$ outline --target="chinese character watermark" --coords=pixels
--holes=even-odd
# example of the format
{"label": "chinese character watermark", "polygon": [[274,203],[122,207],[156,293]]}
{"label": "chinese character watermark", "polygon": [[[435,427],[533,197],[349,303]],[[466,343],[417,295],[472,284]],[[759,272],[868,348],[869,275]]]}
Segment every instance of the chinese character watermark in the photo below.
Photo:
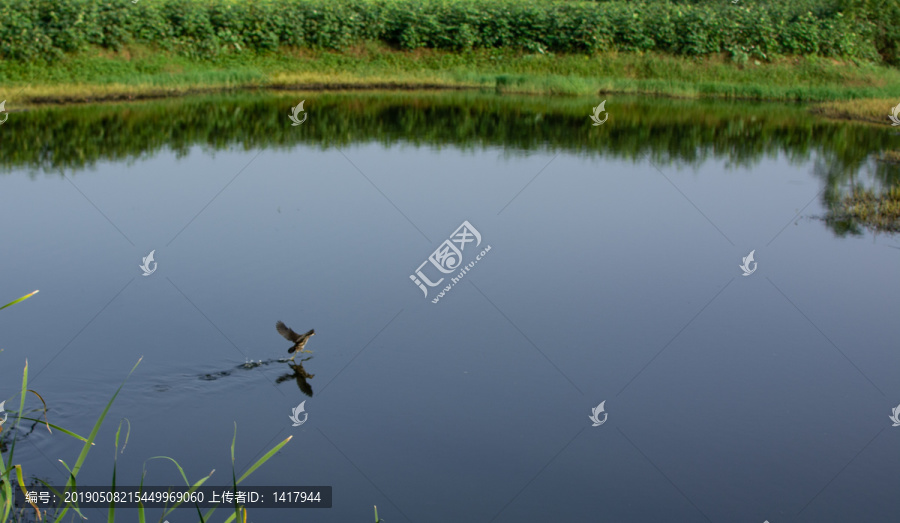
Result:
{"label": "chinese character watermark", "polygon": [[[423,291],[424,297],[428,298],[428,287],[436,287],[446,280],[444,275],[458,273],[450,278],[450,283],[443,288],[431,302],[435,303],[468,273],[491,249],[490,245],[486,246],[481,252],[475,255],[473,260],[466,265],[462,265],[465,250],[467,245],[473,253],[472,248],[480,246],[482,239],[481,234],[468,221],[464,221],[460,227],[431,254],[416,270],[409,278]],[[432,278],[425,274],[425,267],[430,262],[430,268],[437,269],[438,273],[432,271]],[[439,276],[441,278],[434,281],[431,279]]]}

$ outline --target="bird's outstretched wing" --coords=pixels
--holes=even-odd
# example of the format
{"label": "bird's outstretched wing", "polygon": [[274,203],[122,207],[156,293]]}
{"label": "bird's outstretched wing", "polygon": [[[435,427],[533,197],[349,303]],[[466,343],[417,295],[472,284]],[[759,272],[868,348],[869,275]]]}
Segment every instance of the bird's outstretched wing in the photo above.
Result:
{"label": "bird's outstretched wing", "polygon": [[293,342],[297,342],[302,336],[285,325],[281,320],[276,323],[276,328],[279,333],[285,338],[289,341]]}

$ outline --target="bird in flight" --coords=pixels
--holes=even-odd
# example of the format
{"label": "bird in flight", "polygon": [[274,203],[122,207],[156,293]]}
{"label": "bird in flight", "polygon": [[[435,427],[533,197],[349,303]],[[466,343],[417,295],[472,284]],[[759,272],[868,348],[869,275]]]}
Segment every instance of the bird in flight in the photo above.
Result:
{"label": "bird in flight", "polygon": [[288,353],[295,353],[291,358],[292,361],[298,352],[306,352],[311,353],[312,351],[304,349],[310,337],[315,334],[314,328],[303,335],[299,334],[288,327],[283,322],[279,321],[276,324],[277,331],[286,339],[294,343],[292,347],[288,349]]}

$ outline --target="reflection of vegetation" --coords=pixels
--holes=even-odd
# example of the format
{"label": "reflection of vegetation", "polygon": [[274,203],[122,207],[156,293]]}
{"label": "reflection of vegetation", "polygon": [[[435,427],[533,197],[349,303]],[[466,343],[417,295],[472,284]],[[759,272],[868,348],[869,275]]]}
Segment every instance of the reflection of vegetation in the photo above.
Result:
{"label": "reflection of vegetation", "polygon": [[900,187],[895,186],[881,191],[863,187],[856,187],[847,194],[829,194],[826,199],[829,206],[828,222],[839,235],[852,234],[857,235],[862,233],[861,225],[880,231],[900,232]]}
{"label": "reflection of vegetation", "polygon": [[900,151],[893,150],[895,151],[885,151],[878,159],[879,161],[895,165],[900,165]]}
{"label": "reflection of vegetation", "polygon": [[[728,166],[751,167],[766,158],[783,155],[796,164],[815,159],[815,172],[829,188],[856,186],[861,176],[883,187],[894,187],[900,180],[896,164],[875,161],[883,151],[896,150],[900,141],[887,127],[824,120],[809,113],[803,106],[786,104],[658,99],[617,96],[607,100],[608,123],[592,128],[588,115],[601,98],[554,97],[541,98],[468,92],[389,94],[374,92],[358,93],[242,93],[135,103],[88,106],[44,107],[18,114],[3,126],[3,152],[0,156],[0,172],[22,167],[34,172],[59,173],[62,169],[80,171],[101,161],[134,161],[167,149],[182,157],[197,145],[210,152],[237,147],[247,150],[255,148],[292,149],[300,146],[326,148],[376,142],[388,147],[397,145],[434,146],[451,145],[464,149],[503,148],[508,155],[525,155],[538,151],[562,152],[581,156],[623,159],[639,162],[648,156],[660,164],[675,162],[696,165],[713,158],[724,159]],[[301,127],[290,126],[289,109],[305,98],[309,118]]]}
{"label": "reflection of vegetation", "polygon": [[[389,146],[400,144],[435,146],[450,144],[465,149],[501,147],[522,153],[546,150],[637,159],[649,153],[659,160],[698,163],[710,157],[728,157],[734,165],[744,165],[784,151],[802,160],[814,151],[831,151],[842,163],[855,165],[874,151],[886,148],[894,140],[877,129],[824,122],[808,114],[802,107],[789,105],[617,97],[606,102],[610,121],[601,128],[591,127],[588,115],[599,98],[540,98],[464,92],[451,94],[433,93],[395,94],[373,93],[239,94],[96,106],[44,107],[15,115],[15,121],[4,125],[0,169],[23,167],[50,172],[89,167],[100,161],[135,160],[167,148],[182,156],[197,145],[214,151],[233,147],[289,149],[302,145],[324,148],[371,142]],[[291,107],[304,98],[310,117],[302,126],[292,127],[287,116]]]}
{"label": "reflection of vegetation", "polygon": [[840,236],[863,234],[864,227],[878,231],[900,232],[900,217],[898,213],[898,196],[900,189],[900,164],[890,160],[898,155],[895,151],[881,152],[877,146],[874,150],[859,142],[859,152],[841,158],[836,155],[823,154],[815,163],[814,173],[824,181],[823,202],[828,210],[825,220],[834,233]]}

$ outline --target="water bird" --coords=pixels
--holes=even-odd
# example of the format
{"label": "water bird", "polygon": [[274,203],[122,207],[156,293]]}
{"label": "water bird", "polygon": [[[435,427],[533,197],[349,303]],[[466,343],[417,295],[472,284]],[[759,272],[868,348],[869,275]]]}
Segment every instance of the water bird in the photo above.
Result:
{"label": "water bird", "polygon": [[301,335],[286,326],[281,320],[276,323],[276,330],[285,338],[289,341],[294,342],[294,345],[287,351],[294,354],[291,358],[292,361],[298,352],[306,352],[311,353],[312,351],[304,349],[305,346],[311,336],[315,335],[314,329],[312,329],[306,333]]}

